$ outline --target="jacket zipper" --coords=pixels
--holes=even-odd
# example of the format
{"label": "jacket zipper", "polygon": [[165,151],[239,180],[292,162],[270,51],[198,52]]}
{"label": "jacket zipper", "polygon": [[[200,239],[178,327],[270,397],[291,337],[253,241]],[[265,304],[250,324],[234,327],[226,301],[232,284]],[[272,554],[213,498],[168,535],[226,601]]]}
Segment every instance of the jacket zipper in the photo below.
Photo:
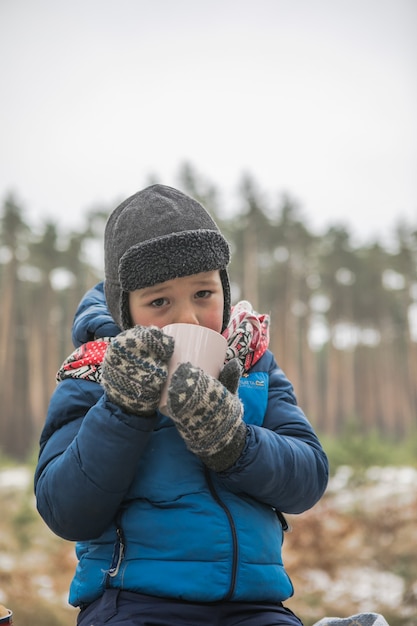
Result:
{"label": "jacket zipper", "polygon": [[233,558],[232,563],[232,571],[230,587],[223,599],[223,601],[229,601],[231,598],[234,592],[236,581],[238,554],[238,546],[236,529],[233,518],[229,509],[221,499],[218,494],[213,483],[210,473],[207,467],[205,467],[205,474],[211,495],[215,501],[222,509],[225,513],[227,517],[232,535]]}
{"label": "jacket zipper", "polygon": [[111,564],[109,569],[107,573],[109,577],[114,577],[118,574],[122,560],[123,560],[125,551],[125,542],[124,535],[121,523],[122,512],[120,510],[116,517],[116,530],[117,538],[115,542],[114,547]]}

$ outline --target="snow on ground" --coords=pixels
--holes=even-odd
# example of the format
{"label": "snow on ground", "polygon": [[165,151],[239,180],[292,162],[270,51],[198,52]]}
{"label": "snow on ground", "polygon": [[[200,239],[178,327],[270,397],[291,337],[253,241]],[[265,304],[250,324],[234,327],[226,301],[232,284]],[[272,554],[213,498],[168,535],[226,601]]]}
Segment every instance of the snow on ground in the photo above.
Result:
{"label": "snow on ground", "polygon": [[347,466],[340,466],[329,482],[327,493],[332,497],[333,504],[341,511],[345,511],[360,506],[365,512],[382,505],[389,501],[399,506],[410,504],[416,498],[417,469],[410,467],[395,467],[391,466],[381,467],[370,467],[365,473],[362,484],[353,486],[354,470]]}
{"label": "snow on ground", "polygon": [[7,468],[0,471],[0,489],[3,490],[17,489],[22,491],[28,488],[33,479],[33,475],[30,469],[24,466],[17,466],[19,467]]}

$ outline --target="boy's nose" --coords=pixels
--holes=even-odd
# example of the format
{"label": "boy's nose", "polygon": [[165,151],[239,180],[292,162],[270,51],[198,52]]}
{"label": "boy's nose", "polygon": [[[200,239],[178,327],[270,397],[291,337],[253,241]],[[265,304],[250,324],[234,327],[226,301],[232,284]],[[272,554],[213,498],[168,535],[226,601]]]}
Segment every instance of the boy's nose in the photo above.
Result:
{"label": "boy's nose", "polygon": [[188,306],[185,306],[178,310],[175,316],[175,323],[183,323],[190,324],[199,325],[199,321],[192,307]]}

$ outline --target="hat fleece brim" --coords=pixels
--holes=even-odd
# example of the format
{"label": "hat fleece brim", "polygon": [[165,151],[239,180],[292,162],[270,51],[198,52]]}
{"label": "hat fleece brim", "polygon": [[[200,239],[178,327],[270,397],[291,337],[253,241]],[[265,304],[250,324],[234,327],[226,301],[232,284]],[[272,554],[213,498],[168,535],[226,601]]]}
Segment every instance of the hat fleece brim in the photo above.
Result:
{"label": "hat fleece brim", "polygon": [[223,236],[217,231],[205,229],[191,231],[182,231],[142,242],[129,248],[120,259],[119,268],[119,278],[122,295],[121,309],[122,325],[125,329],[131,325],[127,296],[128,292],[147,287],[176,278],[219,269],[224,293],[224,310],[223,329],[228,324],[230,313],[230,286],[226,268],[230,258],[229,246]]}

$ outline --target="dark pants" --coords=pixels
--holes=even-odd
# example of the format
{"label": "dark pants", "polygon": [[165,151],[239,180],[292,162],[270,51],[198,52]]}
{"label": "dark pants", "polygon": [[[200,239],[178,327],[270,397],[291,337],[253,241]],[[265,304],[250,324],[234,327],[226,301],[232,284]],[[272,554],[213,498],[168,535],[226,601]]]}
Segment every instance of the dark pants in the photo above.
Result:
{"label": "dark pants", "polygon": [[288,609],[284,608],[281,604],[229,602],[214,604],[193,603],[169,600],[124,591],[112,590],[107,590],[102,597],[80,612],[77,624],[79,626],[195,626],[302,626],[302,622]]}

